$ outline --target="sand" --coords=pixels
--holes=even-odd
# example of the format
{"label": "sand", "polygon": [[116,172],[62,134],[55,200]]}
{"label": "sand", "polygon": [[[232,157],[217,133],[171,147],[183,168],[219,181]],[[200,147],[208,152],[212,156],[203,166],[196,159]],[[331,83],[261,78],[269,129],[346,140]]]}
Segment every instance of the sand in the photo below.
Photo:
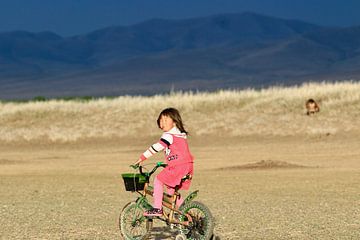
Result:
{"label": "sand", "polygon": [[[196,158],[194,180],[190,191],[199,190],[197,200],[202,202],[210,208],[216,221],[215,234],[221,239],[360,239],[360,142],[358,134],[344,134],[320,135],[314,137],[298,136],[284,137],[268,136],[228,137],[224,136],[190,137],[190,147]],[[120,173],[133,171],[128,167],[155,139],[103,139],[62,144],[46,142],[0,143],[0,239],[121,239],[117,221],[122,207],[128,202],[136,199],[136,193],[125,192]],[[159,222],[151,234],[151,239],[174,239],[175,233]],[[164,158],[159,154],[146,162],[150,165]]]}

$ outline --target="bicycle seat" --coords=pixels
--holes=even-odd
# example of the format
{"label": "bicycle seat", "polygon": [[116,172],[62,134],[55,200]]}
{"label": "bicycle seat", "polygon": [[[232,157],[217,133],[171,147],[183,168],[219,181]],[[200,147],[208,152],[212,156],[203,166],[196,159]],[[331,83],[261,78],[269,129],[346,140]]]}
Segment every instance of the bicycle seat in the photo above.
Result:
{"label": "bicycle seat", "polygon": [[191,180],[192,179],[192,175],[189,173],[183,177],[182,178],[180,182],[180,184],[175,186],[175,192],[179,192],[177,191],[182,187],[182,183],[183,183],[188,180]]}
{"label": "bicycle seat", "polygon": [[185,175],[181,180],[181,183],[187,180],[191,180],[192,179],[192,175],[190,174]]}
{"label": "bicycle seat", "polygon": [[[180,184],[175,186],[175,188],[174,186],[175,190],[174,194],[178,194],[178,191],[181,187],[183,182],[188,181],[186,180],[190,180],[192,179],[192,175],[190,174],[188,174],[184,176],[181,180]],[[173,195],[166,193],[163,194],[168,197],[169,197],[169,198],[173,196]]]}

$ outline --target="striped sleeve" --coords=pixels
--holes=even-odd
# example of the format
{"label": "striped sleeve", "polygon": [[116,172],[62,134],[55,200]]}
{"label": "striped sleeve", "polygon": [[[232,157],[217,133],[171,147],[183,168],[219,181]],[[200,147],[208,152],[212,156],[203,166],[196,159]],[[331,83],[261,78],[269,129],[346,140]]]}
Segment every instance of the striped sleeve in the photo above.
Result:
{"label": "striped sleeve", "polygon": [[141,160],[143,161],[150,157],[156,153],[161,151],[165,149],[165,148],[161,142],[161,139],[160,141],[150,146],[140,157]]}
{"label": "striped sleeve", "polygon": [[173,143],[173,137],[172,135],[168,133],[164,133],[161,137],[160,141],[158,142],[164,146],[164,148],[165,148],[169,146]]}

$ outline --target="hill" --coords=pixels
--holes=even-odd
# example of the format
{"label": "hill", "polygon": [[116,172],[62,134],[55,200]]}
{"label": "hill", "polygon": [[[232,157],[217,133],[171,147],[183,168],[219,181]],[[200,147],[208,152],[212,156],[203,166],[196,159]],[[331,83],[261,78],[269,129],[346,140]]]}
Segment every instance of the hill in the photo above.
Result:
{"label": "hill", "polygon": [[221,88],[239,88],[271,86],[276,84],[285,85],[297,84],[311,80],[315,81],[346,79],[358,79],[359,73],[360,27],[336,28],[323,27],[299,21],[282,19],[247,12],[240,14],[227,14],[183,20],[172,20],[154,19],[130,26],[116,26],[102,29],[87,34],[64,38],[51,32],[32,33],[19,31],[0,33],[0,99],[15,99],[30,98],[40,95],[49,97],[90,95],[97,96],[115,96],[123,94],[150,94],[167,92],[171,89],[182,90],[213,90]]}

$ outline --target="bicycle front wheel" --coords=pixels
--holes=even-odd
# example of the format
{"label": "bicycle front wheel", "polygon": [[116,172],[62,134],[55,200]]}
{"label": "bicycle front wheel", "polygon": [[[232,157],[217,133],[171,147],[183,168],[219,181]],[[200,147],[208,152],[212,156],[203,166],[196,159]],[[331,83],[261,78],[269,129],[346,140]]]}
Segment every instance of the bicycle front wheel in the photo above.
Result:
{"label": "bicycle front wheel", "polygon": [[[188,203],[180,208],[182,212],[191,216],[192,220],[191,224],[187,227],[187,231],[186,235],[187,239],[192,240],[210,240],[213,234],[214,224],[214,219],[208,207],[200,202],[194,201]],[[187,220],[184,215],[180,217],[180,220]]]}
{"label": "bicycle front wheel", "polygon": [[144,210],[141,206],[137,205],[136,202],[128,202],[123,209],[120,214],[119,219],[119,224],[120,232],[123,238],[127,240],[142,240],[147,238],[150,233],[152,226],[152,221],[147,218],[143,216]]}

